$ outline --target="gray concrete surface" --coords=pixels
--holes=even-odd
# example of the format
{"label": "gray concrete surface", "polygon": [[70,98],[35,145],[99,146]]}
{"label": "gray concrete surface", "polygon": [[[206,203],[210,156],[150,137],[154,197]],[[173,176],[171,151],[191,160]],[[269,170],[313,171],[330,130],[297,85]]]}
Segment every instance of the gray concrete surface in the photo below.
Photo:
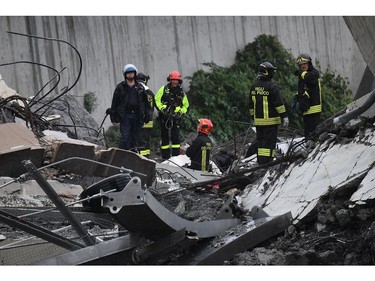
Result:
{"label": "gray concrete surface", "polygon": [[[115,85],[122,80],[121,70],[126,63],[134,63],[138,68],[152,76],[148,86],[155,91],[165,83],[168,73],[176,69],[185,77],[203,68],[202,63],[212,61],[221,66],[233,65],[236,52],[252,41],[260,34],[269,34],[277,36],[281,43],[296,56],[301,52],[308,52],[315,59],[319,60],[322,69],[330,68],[350,80],[350,87],[355,94],[366,67],[365,61],[344,20],[341,16],[188,16],[97,16],[42,16],[32,16],[28,17],[18,16],[0,16],[0,48],[1,64],[19,61],[30,61],[42,63],[61,71],[65,67],[61,74],[61,80],[57,88],[59,94],[64,87],[73,84],[79,72],[79,62],[77,54],[66,44],[7,33],[9,31],[65,40],[75,46],[81,54],[83,63],[81,76],[71,93],[81,99],[85,93],[94,92],[97,97],[97,107],[91,114],[99,124],[105,115],[105,109],[110,106]],[[25,97],[34,95],[56,74],[47,68],[26,63],[0,67],[0,73],[9,86]],[[48,91],[55,83],[51,83],[44,92]],[[106,120],[106,125],[111,124]]]}
{"label": "gray concrete surface", "polygon": [[373,54],[373,51],[375,43],[375,17],[365,16],[367,17],[351,16],[345,16],[344,19],[358,46],[367,65],[367,69],[361,83],[362,87],[359,88],[355,98],[359,98],[369,92],[374,88],[375,84],[375,58]]}

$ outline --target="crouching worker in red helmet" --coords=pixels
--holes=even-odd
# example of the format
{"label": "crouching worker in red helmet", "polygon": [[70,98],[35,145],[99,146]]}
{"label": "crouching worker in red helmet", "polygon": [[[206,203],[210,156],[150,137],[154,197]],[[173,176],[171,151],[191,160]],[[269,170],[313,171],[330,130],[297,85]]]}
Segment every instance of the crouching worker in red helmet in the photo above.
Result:
{"label": "crouching worker in red helmet", "polygon": [[213,125],[210,119],[198,119],[199,123],[197,128],[198,136],[193,140],[192,145],[188,147],[186,151],[186,155],[191,159],[191,165],[188,167],[195,170],[200,170],[204,172],[210,171],[209,165],[210,159],[210,154],[212,147],[212,141],[209,135],[213,129]]}

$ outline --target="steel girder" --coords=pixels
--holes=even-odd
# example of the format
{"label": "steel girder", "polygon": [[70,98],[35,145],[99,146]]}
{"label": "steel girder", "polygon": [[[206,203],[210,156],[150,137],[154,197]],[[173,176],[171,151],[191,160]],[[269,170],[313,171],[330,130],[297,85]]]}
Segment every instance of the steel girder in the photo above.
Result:
{"label": "steel girder", "polygon": [[0,211],[0,221],[5,223],[12,227],[15,227],[19,229],[55,244],[63,248],[70,250],[76,250],[84,247],[84,245],[64,237],[46,229],[31,223],[19,218],[1,210]]}
{"label": "steel girder", "polygon": [[241,226],[241,230],[237,233],[233,233],[235,229],[230,233],[226,233],[213,240],[208,246],[189,256],[184,257],[184,261],[179,264],[208,265],[223,265],[225,261],[232,259],[235,254],[241,253],[274,236],[282,232],[291,224],[292,220],[291,211],[282,215],[265,217],[253,220]]}
{"label": "steel girder", "polygon": [[102,205],[108,209],[116,221],[120,223],[123,227],[131,232],[137,233],[151,240],[158,240],[184,228],[186,229],[186,232],[196,236],[198,239],[216,236],[240,223],[240,219],[223,219],[201,222],[196,222],[183,219],[167,209],[160,203],[156,200],[150,192],[141,188],[141,180],[137,177],[133,177],[124,189],[118,192],[108,193],[102,200]]}
{"label": "steel girder", "polygon": [[[54,257],[43,260],[34,264],[37,265],[74,265],[91,264],[89,263],[98,264],[113,264],[115,259],[117,264],[123,264],[123,265],[132,263],[132,253],[135,248],[146,243],[146,240],[135,235],[130,234],[116,238],[77,250],[70,252]],[[116,255],[121,257],[113,259],[111,257]],[[129,255],[125,255],[126,251]]]}

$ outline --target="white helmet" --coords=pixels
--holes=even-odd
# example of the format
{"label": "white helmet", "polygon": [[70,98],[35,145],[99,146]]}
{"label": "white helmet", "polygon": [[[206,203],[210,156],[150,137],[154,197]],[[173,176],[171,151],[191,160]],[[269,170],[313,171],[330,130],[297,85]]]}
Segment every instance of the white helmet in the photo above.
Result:
{"label": "white helmet", "polygon": [[128,72],[135,72],[135,75],[137,75],[138,71],[136,67],[132,64],[129,64],[125,65],[122,71],[123,75],[124,75]]}

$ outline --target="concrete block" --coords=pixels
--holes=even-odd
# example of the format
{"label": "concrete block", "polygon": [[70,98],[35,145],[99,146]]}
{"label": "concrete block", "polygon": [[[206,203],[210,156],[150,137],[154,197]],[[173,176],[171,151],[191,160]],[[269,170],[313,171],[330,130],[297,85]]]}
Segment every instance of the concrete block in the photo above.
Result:
{"label": "concrete block", "polygon": [[32,131],[23,125],[16,123],[6,123],[4,124],[0,124],[0,134],[1,138],[0,147],[0,176],[17,177],[27,172],[22,163],[23,160],[29,160],[38,168],[43,164],[44,150],[39,144],[39,142]]}
{"label": "concrete block", "polygon": [[43,162],[44,152],[44,148],[37,148],[23,147],[21,148],[5,151],[0,152],[0,176],[18,177],[23,174],[27,172],[22,162],[24,160],[30,160],[37,168],[41,167]]}
{"label": "concrete block", "polygon": [[[143,185],[151,186],[154,180],[156,163],[155,161],[148,159],[136,153],[129,151],[116,148],[110,148],[112,149],[99,151],[99,162],[105,163],[113,166],[126,168],[135,172],[141,173],[146,175],[139,175],[135,173],[131,174],[131,176],[138,176],[141,180]],[[98,165],[95,171],[94,175],[100,177],[105,177],[120,173],[118,169],[108,167],[100,165]]]}
{"label": "concrete block", "polygon": [[[89,143],[77,142],[68,141],[62,141],[59,143],[57,143],[53,149],[52,163],[58,162],[68,158],[74,157],[92,160],[96,160],[95,149],[95,145]],[[55,166],[62,168],[68,173],[73,173],[90,176],[93,175],[95,168],[96,164],[92,162],[87,161],[78,159],[74,159],[58,164]]]}

